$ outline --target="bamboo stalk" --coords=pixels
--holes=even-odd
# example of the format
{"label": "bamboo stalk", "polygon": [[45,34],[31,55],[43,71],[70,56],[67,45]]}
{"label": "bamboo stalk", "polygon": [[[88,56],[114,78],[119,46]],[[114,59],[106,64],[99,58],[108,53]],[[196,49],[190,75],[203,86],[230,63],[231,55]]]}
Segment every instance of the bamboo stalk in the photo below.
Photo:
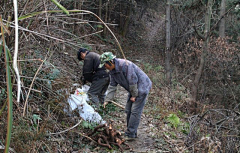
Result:
{"label": "bamboo stalk", "polygon": [[[12,87],[10,71],[9,58],[9,57],[5,43],[4,30],[3,26],[1,26],[2,39],[3,43],[3,47],[5,55],[5,59],[6,73],[7,88],[7,92],[8,98],[7,97],[8,103],[8,117],[7,128],[7,132],[5,148],[5,153],[8,153],[9,151],[10,142],[11,138],[12,124]],[[0,21],[2,24],[2,16],[0,16]]]}
{"label": "bamboo stalk", "polygon": [[20,102],[20,98],[21,86],[21,82],[19,72],[17,65],[18,49],[18,15],[17,4],[17,0],[13,0],[14,6],[14,10],[15,26],[15,48],[13,62],[13,67],[15,71],[17,78],[18,89],[17,92],[18,90],[17,95],[17,102]]}

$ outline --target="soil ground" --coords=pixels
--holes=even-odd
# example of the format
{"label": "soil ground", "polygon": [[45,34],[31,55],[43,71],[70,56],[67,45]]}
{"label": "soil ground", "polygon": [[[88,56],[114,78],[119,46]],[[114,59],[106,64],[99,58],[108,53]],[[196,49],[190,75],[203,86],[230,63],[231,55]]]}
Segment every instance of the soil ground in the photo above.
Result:
{"label": "soil ground", "polygon": [[[155,141],[152,137],[153,133],[151,131],[152,124],[149,124],[150,122],[143,111],[140,124],[138,130],[138,138],[134,140],[130,141],[127,141],[127,143],[131,148],[131,150],[129,151],[138,153],[147,152],[154,152],[156,151],[154,145]],[[117,130],[125,131],[126,129],[126,115],[123,109],[119,108],[122,110],[118,112],[115,112],[114,115],[118,118],[115,118],[116,125],[114,126],[116,127],[120,127],[120,129],[117,128]],[[128,95],[127,91],[123,88],[119,86],[117,92],[116,97],[116,101],[123,106],[125,106],[127,99]],[[149,106],[146,104],[145,108],[147,108]]]}

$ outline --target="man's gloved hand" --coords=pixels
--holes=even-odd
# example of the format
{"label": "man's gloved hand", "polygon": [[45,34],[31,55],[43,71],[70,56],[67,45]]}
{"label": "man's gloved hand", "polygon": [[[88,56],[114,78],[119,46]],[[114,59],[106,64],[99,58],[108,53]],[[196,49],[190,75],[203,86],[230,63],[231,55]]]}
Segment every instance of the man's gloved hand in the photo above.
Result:
{"label": "man's gloved hand", "polygon": [[85,80],[84,76],[80,76],[82,77],[80,78],[83,85],[86,84],[86,80]]}

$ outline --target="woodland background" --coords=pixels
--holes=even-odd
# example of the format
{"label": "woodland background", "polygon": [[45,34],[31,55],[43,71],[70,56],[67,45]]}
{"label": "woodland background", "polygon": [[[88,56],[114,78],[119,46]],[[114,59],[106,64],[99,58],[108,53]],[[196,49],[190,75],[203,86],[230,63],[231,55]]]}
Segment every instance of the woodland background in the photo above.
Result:
{"label": "woodland background", "polygon": [[[18,21],[19,27],[17,64],[21,80],[21,90],[20,102],[17,102],[17,77],[14,71],[12,62],[14,53],[15,33],[15,23],[13,1],[0,0],[1,29],[0,48],[0,140],[1,151],[6,146],[10,145],[10,151],[23,152],[68,152],[79,151],[87,148],[94,149],[94,145],[83,139],[82,134],[96,126],[85,122],[75,131],[68,132],[66,141],[53,141],[49,132],[56,132],[73,126],[77,119],[64,112],[67,107],[67,97],[76,90],[75,84],[80,82],[82,63],[77,60],[76,55],[79,48],[83,47],[100,54],[110,50],[120,58],[125,57],[138,65],[146,72],[153,82],[153,88],[150,94],[147,107],[152,108],[147,114],[155,128],[166,124],[170,126],[165,132],[160,128],[156,130],[153,139],[155,148],[168,148],[165,152],[239,152],[240,122],[240,34],[240,5],[238,0],[137,0],[80,0],[76,1],[72,0],[59,1],[60,4],[68,10],[69,15],[52,1],[42,0],[24,0],[18,1]],[[171,139],[174,147],[170,147],[163,141],[158,141],[163,132]],[[97,15],[112,31],[121,45],[122,52],[112,34],[106,27],[93,13]],[[104,117],[111,113],[113,108],[101,112]],[[110,151],[119,150],[116,148]],[[60,135],[57,139],[61,139]]]}

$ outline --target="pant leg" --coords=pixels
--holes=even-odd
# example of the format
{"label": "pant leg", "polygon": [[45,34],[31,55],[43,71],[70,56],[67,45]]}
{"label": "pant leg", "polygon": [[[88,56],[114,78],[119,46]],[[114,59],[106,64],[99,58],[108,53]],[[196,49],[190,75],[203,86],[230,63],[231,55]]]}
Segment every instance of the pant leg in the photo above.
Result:
{"label": "pant leg", "polygon": [[130,96],[131,96],[129,93],[127,101],[125,108],[125,110],[127,117],[126,116],[127,124],[127,128],[128,126],[129,120],[131,115],[132,101],[130,101]]}
{"label": "pant leg", "polygon": [[[89,90],[88,91],[88,95],[90,100],[98,107],[99,107],[99,103],[100,101],[98,96],[101,94],[103,87],[107,86],[106,85],[106,78],[100,78],[96,80],[93,80],[92,84],[91,85]],[[109,81],[108,82],[109,84]]]}
{"label": "pant leg", "polygon": [[107,77],[103,79],[105,80],[103,81],[105,81],[103,85],[102,84],[102,89],[98,96],[99,98],[100,103],[103,104],[105,99],[106,93],[107,90],[109,85],[110,79],[111,78]]}
{"label": "pant leg", "polygon": [[127,132],[130,134],[127,134],[131,137],[136,137],[137,135],[137,130],[141,119],[141,115],[145,104],[146,103],[147,95],[149,94],[142,94],[137,97],[136,98],[135,102],[128,101],[126,106],[126,110],[125,110],[127,114]]}

